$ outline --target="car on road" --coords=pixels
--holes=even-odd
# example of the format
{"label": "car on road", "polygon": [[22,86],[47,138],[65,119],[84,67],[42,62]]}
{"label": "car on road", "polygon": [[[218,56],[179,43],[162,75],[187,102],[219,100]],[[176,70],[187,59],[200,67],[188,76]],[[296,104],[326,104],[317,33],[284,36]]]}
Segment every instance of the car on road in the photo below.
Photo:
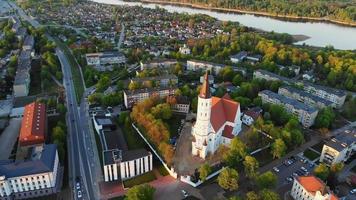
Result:
{"label": "car on road", "polygon": [[79,189],[77,192],[77,196],[78,198],[82,198],[82,193]]}
{"label": "car on road", "polygon": [[289,176],[289,177],[286,178],[287,182],[292,182],[293,180],[293,178]]}
{"label": "car on road", "polygon": [[355,188],[351,190],[350,193],[351,194],[356,194],[356,188]]}
{"label": "car on road", "polygon": [[309,171],[304,167],[302,165],[301,170],[305,172],[305,173]]}
{"label": "car on road", "polygon": [[279,171],[280,170],[276,167],[273,167],[273,170],[278,173]]}
{"label": "car on road", "polygon": [[295,172],[293,172],[293,177],[295,177],[300,176]]}
{"label": "car on road", "polygon": [[80,190],[80,183],[78,182],[76,182],[76,189],[79,190]]}
{"label": "car on road", "polygon": [[181,190],[182,193],[185,199],[186,198],[189,196],[187,192],[185,190]]}

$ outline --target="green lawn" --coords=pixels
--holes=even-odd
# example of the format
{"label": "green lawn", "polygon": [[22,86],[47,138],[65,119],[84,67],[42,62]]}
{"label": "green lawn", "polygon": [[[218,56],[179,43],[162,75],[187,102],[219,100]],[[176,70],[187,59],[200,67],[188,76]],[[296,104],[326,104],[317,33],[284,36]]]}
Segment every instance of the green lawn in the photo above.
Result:
{"label": "green lawn", "polygon": [[57,39],[56,40],[57,46],[61,48],[68,59],[71,66],[71,68],[72,76],[76,93],[76,95],[78,103],[80,103],[80,100],[84,92],[84,88],[83,83],[81,78],[80,69],[79,69],[80,67],[76,62],[74,57],[67,46],[61,42]]}
{"label": "green lawn", "polygon": [[137,185],[150,182],[156,179],[156,178],[153,172],[151,171],[146,173],[131,179],[124,181],[123,182],[123,183],[125,187],[125,188],[129,188],[134,186]]}
{"label": "green lawn", "polygon": [[319,157],[321,155],[309,149],[308,149],[304,151],[303,154],[305,157],[312,161]]}

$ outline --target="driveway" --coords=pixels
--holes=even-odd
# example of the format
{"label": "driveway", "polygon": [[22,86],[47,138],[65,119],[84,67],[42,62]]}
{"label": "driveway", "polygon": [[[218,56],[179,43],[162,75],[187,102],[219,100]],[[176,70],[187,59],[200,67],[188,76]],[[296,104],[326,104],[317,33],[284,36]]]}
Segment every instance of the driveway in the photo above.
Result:
{"label": "driveway", "polygon": [[9,158],[14,145],[16,142],[19,135],[21,124],[22,118],[11,118],[9,122],[9,126],[7,126],[3,132],[0,137],[0,152],[1,152],[0,156],[0,160],[4,160]]}

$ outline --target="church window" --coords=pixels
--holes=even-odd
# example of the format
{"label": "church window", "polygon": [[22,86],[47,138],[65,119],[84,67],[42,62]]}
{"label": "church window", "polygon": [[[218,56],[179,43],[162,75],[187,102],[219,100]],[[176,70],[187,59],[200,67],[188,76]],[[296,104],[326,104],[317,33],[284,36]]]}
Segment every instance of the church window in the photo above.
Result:
{"label": "church window", "polygon": [[205,113],[205,118],[207,115],[207,113]]}
{"label": "church window", "polygon": [[208,103],[206,103],[206,106],[208,106]]}

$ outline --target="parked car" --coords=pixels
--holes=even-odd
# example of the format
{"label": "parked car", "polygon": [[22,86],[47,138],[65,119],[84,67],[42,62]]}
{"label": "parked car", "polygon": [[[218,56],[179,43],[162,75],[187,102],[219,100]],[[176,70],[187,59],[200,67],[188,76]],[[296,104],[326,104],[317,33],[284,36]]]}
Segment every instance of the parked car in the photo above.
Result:
{"label": "parked car", "polygon": [[292,177],[288,177],[285,179],[289,182],[292,182],[293,180],[293,178]]}
{"label": "parked car", "polygon": [[306,169],[306,168],[302,166],[301,169],[302,171],[307,172],[309,171]]}
{"label": "parked car", "polygon": [[82,198],[82,193],[79,189],[77,193],[78,198]]}
{"label": "parked car", "polygon": [[189,196],[187,192],[185,190],[181,190],[182,193],[184,197],[185,198]]}
{"label": "parked car", "polygon": [[298,175],[295,171],[293,174],[293,177],[297,177]]}
{"label": "parked car", "polygon": [[278,173],[279,171],[280,170],[276,167],[273,167],[273,170]]}
{"label": "parked car", "polygon": [[350,193],[351,194],[356,194],[356,188],[355,188],[351,190]]}

